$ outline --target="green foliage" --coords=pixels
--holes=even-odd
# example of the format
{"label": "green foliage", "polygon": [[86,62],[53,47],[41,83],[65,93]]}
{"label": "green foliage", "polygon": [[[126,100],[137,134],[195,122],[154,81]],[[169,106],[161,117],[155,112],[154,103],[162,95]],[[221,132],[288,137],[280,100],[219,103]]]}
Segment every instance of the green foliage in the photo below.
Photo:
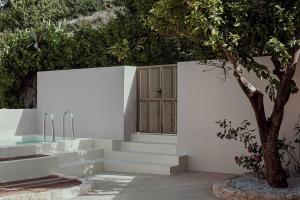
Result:
{"label": "green foliage", "polygon": [[[127,65],[143,65],[176,63],[177,61],[190,60],[194,59],[202,50],[199,46],[198,42],[185,38],[176,39],[174,38],[166,38],[156,33],[145,23],[147,14],[157,0],[146,1],[134,0],[113,1],[113,5],[117,5],[123,7],[122,11],[118,12],[115,18],[110,21],[105,25],[91,24],[87,22],[70,26],[62,22],[67,19],[70,19],[82,15],[86,15],[98,10],[101,5],[95,0],[15,0],[4,11],[0,12],[0,30],[6,30],[0,37],[0,107],[11,108],[17,108],[28,107],[28,105],[24,105],[23,86],[26,81],[29,74],[34,74],[39,71],[109,66],[126,64]],[[106,7],[110,7],[109,2],[105,2]]]}
{"label": "green foliage", "polygon": [[[119,56],[124,58],[121,63],[132,65],[168,64],[180,61],[193,59],[203,51],[199,45],[199,43],[189,39],[183,38],[169,38],[162,36],[151,30],[151,27],[146,23],[149,12],[154,4],[157,0],[115,0],[112,4],[124,8],[123,11],[117,14],[117,18],[109,23],[106,27],[114,40],[110,42],[113,51],[118,52]],[[127,51],[125,46],[128,46],[129,51]],[[124,44],[124,41],[128,41],[128,44]],[[125,53],[127,55],[120,55]]]}
{"label": "green foliage", "polygon": [[129,43],[127,39],[123,39],[121,43],[118,43],[109,48],[109,54],[110,52],[113,56],[117,57],[118,61],[121,62],[127,58],[128,53],[130,49],[129,47]]}
{"label": "green foliage", "polygon": [[28,28],[37,27],[41,25],[46,22],[55,22],[66,19],[74,18],[78,17],[82,15],[87,15],[94,12],[99,10],[102,8],[102,4],[95,0],[10,0],[9,6],[5,10],[0,13],[0,32],[7,31],[13,31],[19,29],[23,29]]}
{"label": "green foliage", "polygon": [[[277,59],[283,67],[291,62],[291,53],[293,49],[300,46],[300,0],[289,1],[277,0],[264,1],[258,0],[190,0],[185,1],[177,0],[160,0],[153,8],[149,17],[148,22],[153,29],[163,34],[179,37],[188,37],[200,42],[208,48],[212,49],[216,56],[222,58],[226,58],[226,51],[238,58],[239,63],[249,71],[253,70],[259,79],[267,79],[271,85],[267,90],[273,92],[269,88],[277,90],[278,82],[268,70],[265,66],[259,64],[253,59],[255,56],[270,55]],[[271,99],[275,94],[270,94]],[[293,88],[297,91],[294,84]]]}
{"label": "green foliage", "polygon": [[51,24],[46,24],[36,29],[30,29],[20,30],[6,36],[4,41],[0,45],[1,50],[0,57],[0,80],[2,80],[1,87],[2,92],[6,98],[2,100],[1,107],[23,107],[20,95],[22,86],[28,73],[34,73],[38,71],[77,68],[82,68],[100,66],[110,66],[119,63],[106,51],[109,47],[104,38],[104,32],[95,29],[91,26],[82,26],[69,32],[66,28]]}

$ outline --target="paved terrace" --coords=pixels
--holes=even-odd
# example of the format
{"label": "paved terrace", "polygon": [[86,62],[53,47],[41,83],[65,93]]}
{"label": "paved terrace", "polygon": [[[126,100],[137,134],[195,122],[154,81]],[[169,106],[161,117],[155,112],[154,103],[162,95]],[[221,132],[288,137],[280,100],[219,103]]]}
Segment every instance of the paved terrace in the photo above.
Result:
{"label": "paved terrace", "polygon": [[106,172],[90,177],[88,181],[95,183],[94,191],[86,195],[74,198],[73,200],[217,200],[212,193],[212,184],[228,177],[231,175],[213,173],[191,172],[187,172],[177,175],[172,176],[152,175],[136,174],[120,173]]}

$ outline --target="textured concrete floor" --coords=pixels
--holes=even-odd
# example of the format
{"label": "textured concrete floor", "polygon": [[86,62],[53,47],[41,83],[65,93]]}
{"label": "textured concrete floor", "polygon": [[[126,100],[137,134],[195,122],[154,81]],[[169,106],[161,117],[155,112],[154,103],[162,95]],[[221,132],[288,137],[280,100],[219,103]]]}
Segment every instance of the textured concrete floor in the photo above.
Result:
{"label": "textured concrete floor", "polygon": [[87,180],[94,183],[94,191],[86,195],[75,198],[72,200],[216,200],[212,193],[212,184],[230,176],[230,175],[211,173],[191,172],[187,172],[177,175],[172,176],[152,175],[118,173],[106,172],[91,177]]}

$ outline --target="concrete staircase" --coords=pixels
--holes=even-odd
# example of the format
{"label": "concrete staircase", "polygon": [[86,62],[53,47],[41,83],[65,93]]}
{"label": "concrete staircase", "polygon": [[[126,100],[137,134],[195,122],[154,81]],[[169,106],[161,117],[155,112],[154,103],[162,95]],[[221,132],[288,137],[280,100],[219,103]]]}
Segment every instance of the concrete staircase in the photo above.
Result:
{"label": "concrete staircase", "polygon": [[119,143],[119,148],[112,150],[104,150],[104,157],[105,160],[104,165],[104,171],[125,172],[134,173],[157,174],[172,175],[178,173],[187,169],[187,156],[181,156],[177,154],[177,136],[173,135],[172,136],[162,135],[152,135],[132,134],[131,141],[123,141]]}
{"label": "concrete staircase", "polygon": [[39,148],[39,152],[52,155],[58,157],[59,165],[57,172],[59,174],[70,176],[84,177],[104,171],[122,172],[135,173],[154,174],[172,175],[178,173],[187,169],[187,156],[177,154],[177,136],[173,135],[169,136],[165,135],[152,135],[132,134],[131,141],[120,141],[96,139],[83,139],[77,144],[76,140],[72,141],[67,141],[61,144],[44,144]]}

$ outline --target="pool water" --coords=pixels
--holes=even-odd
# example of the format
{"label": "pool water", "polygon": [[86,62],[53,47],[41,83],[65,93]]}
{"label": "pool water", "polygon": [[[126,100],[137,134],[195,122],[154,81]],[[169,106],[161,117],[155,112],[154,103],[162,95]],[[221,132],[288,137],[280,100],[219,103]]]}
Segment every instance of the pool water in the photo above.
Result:
{"label": "pool water", "polygon": [[[23,137],[16,136],[15,138],[5,139],[0,139],[0,146],[9,146],[13,145],[28,144],[40,143],[43,142],[52,142],[52,137],[48,137],[47,136],[46,141],[43,140],[45,139],[41,136],[21,136]],[[59,137],[54,139],[57,141],[62,140],[64,140],[63,139]]]}
{"label": "pool water", "polygon": [[16,141],[15,144],[26,144],[37,143],[44,142],[44,140],[24,140],[22,141]]}

